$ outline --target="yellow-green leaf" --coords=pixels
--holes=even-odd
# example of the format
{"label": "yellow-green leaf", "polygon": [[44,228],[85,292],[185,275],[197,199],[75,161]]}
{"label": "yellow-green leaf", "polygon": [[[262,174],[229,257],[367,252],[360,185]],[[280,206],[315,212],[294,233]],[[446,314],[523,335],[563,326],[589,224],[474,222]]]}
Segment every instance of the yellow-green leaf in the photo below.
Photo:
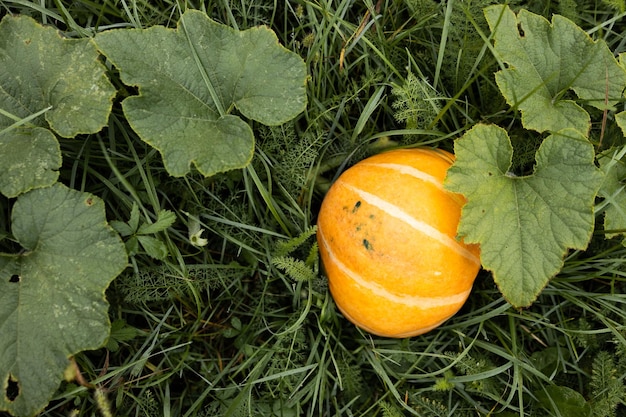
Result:
{"label": "yellow-green leaf", "polygon": [[[599,109],[612,108],[621,98],[626,82],[626,71],[616,60],[604,41],[600,40],[595,41],[573,22],[560,15],[554,15],[551,22],[540,16],[523,9],[516,15],[507,5],[495,5],[485,8],[485,16],[491,29],[496,55],[509,67],[496,73],[496,81],[507,102],[521,111],[523,124],[526,128],[542,132],[554,132],[567,128],[574,128],[586,136],[590,128],[590,116],[582,105],[591,106]],[[571,89],[579,99],[572,100],[569,93]]]}
{"label": "yellow-green leaf", "polygon": [[560,271],[567,248],[583,249],[587,245],[594,227],[594,200],[603,177],[599,169],[594,164],[594,148],[578,131],[571,129],[555,133],[545,139],[536,154],[536,165],[532,175],[518,176],[510,172],[513,151],[510,140],[505,130],[497,126],[478,124],[455,142],[456,163],[449,169],[445,184],[452,191],[463,194],[469,200],[463,210],[458,232],[470,243],[480,243],[482,267],[491,271],[497,284],[505,298],[512,304],[519,307],[530,305],[552,277]]}

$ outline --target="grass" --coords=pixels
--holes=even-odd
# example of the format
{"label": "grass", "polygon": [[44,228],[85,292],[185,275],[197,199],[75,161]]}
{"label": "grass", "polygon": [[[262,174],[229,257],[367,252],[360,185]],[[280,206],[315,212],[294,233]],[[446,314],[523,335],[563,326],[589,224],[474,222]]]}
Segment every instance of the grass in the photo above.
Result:
{"label": "grass", "polygon": [[[167,176],[158,153],[135,136],[117,105],[108,127],[98,134],[61,141],[65,161],[60,180],[74,188],[89,191],[105,199],[109,220],[128,221],[133,204],[137,205],[143,222],[154,222],[163,208],[176,213],[176,224],[155,236],[167,247],[167,257],[159,262],[141,251],[131,257],[131,265],[107,290],[113,331],[107,348],[80,353],[73,359],[86,383],[64,382],[42,416],[319,416],[559,416],[543,393],[554,384],[580,392],[592,408],[594,417],[624,414],[626,365],[625,246],[597,232],[588,250],[569,253],[564,268],[529,309],[515,310],[503,299],[489,274],[482,271],[467,303],[455,317],[425,336],[399,340],[374,337],[349,324],[335,308],[317,259],[312,228],[324,191],[341,170],[367,155],[394,144],[439,146],[451,150],[452,141],[479,120],[513,126],[519,117],[505,105],[492,78],[498,67],[487,42],[488,30],[479,10],[490,1],[436,3],[424,0],[337,1],[277,0],[217,2],[131,1],[52,1],[2,0],[0,13],[23,13],[77,37],[110,27],[173,26],[184,8],[202,9],[219,22],[243,29],[262,23],[273,28],[283,45],[301,55],[309,69],[308,108],[296,121],[274,128],[253,125],[258,144],[252,164],[244,169],[207,178],[194,174],[179,179]],[[603,38],[616,53],[625,51],[624,19],[607,1],[565,2],[510,1],[516,7],[526,7],[539,14],[566,13],[594,36]],[[201,249],[189,244],[189,232],[201,228],[209,244]],[[2,200],[3,228],[7,230],[9,202]],[[111,73],[112,81],[122,89],[120,81]]]}

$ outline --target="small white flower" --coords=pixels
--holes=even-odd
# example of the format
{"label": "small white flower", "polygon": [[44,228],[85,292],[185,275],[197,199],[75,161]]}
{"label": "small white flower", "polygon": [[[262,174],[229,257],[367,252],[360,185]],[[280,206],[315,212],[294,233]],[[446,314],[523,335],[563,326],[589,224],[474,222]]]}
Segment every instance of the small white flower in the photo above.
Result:
{"label": "small white flower", "polygon": [[201,237],[201,235],[204,231],[204,229],[199,229],[198,231],[192,234],[190,234],[189,239],[191,244],[197,247],[202,247],[206,245],[207,245],[208,241],[207,239]]}
{"label": "small white flower", "polygon": [[190,221],[188,225],[189,240],[192,245],[198,247],[202,247],[208,245],[208,240],[201,237],[204,229],[200,228],[200,223],[196,217],[190,216]]}

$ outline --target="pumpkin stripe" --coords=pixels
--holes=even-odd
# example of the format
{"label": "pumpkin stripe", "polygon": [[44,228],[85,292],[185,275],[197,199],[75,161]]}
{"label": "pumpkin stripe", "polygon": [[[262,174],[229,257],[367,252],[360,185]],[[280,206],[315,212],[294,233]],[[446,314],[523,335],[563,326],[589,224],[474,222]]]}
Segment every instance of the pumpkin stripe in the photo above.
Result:
{"label": "pumpkin stripe", "polygon": [[353,192],[366,202],[376,207],[387,214],[404,222],[416,230],[433,239],[474,263],[480,266],[480,261],[476,256],[455,240],[429,225],[416,219],[405,212],[397,206],[386,201],[372,194],[351,185],[339,179],[337,183]]}
{"label": "pumpkin stripe", "polygon": [[364,279],[338,259],[324,236],[322,229],[318,229],[318,234],[330,261],[335,265],[347,276],[359,285],[369,290],[376,296],[381,297],[389,301],[405,305],[411,307],[417,307],[421,309],[425,309],[438,308],[451,305],[464,303],[468,297],[471,290],[471,286],[467,291],[448,296],[430,297],[399,295],[390,292],[380,285]]}
{"label": "pumpkin stripe", "polygon": [[365,162],[361,165],[366,166],[378,167],[395,171],[401,174],[409,175],[417,179],[427,182],[435,187],[440,190],[444,191],[441,181],[435,177],[413,167],[405,165],[400,164],[388,163],[371,163]]}

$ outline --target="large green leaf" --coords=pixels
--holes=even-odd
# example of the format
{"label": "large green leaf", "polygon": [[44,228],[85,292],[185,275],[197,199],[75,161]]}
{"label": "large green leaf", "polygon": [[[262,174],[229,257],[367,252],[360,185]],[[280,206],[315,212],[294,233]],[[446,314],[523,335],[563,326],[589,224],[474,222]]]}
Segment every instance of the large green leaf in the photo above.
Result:
{"label": "large green leaf", "polygon": [[6,410],[16,415],[32,415],[45,406],[57,387],[69,362],[67,357],[84,350],[98,348],[105,342],[109,332],[108,305],[103,295],[108,285],[126,266],[127,260],[124,244],[107,224],[102,200],[90,194],[72,190],[58,183],[50,187],[33,190],[18,197],[12,212],[12,231],[14,239],[22,245],[23,251],[16,254],[0,254],[0,410]]}
{"label": "large green leaf", "polygon": [[477,124],[455,143],[456,162],[448,171],[446,187],[467,197],[468,202],[464,207],[458,231],[470,243],[480,243],[482,265],[492,271],[496,282],[505,298],[512,304],[519,307],[531,304],[552,276],[559,272],[563,264],[563,258],[568,248],[584,249],[590,239],[594,224],[593,203],[603,176],[599,169],[594,166],[594,148],[578,131],[571,129],[553,134],[545,139],[536,154],[536,165],[532,175],[519,177],[510,172],[513,150],[507,132],[500,127]]}
{"label": "large green leaf", "polygon": [[53,28],[43,27],[30,18],[23,16],[14,17],[6,15],[0,23],[0,193],[10,197],[14,197],[31,189],[51,185],[56,181],[61,163],[61,151],[53,132],[64,137],[73,137],[81,133],[94,133],[106,125],[111,108],[115,90],[106,77],[104,67],[99,61],[99,54],[89,39],[64,39]]}
{"label": "large green leaf", "polygon": [[496,55],[510,67],[496,73],[496,81],[507,102],[521,111],[523,124],[528,129],[553,132],[566,128],[574,128],[587,136],[590,126],[590,116],[580,105],[570,99],[569,89],[576,94],[580,103],[603,109],[615,105],[622,97],[622,92],[626,84],[626,71],[616,60],[603,40],[593,41],[584,31],[571,21],[559,15],[554,15],[551,23],[542,17],[522,9],[517,16],[507,5],[494,5],[485,9],[485,15],[492,33]]}
{"label": "large green leaf", "polygon": [[120,70],[122,82],[139,87],[139,95],[124,99],[123,109],[128,121],[141,138],[161,152],[167,172],[175,176],[182,176],[189,172],[192,163],[206,176],[244,166],[250,161],[254,147],[254,138],[250,125],[231,113],[235,108],[245,117],[270,125],[282,124],[304,110],[306,103],[305,83],[306,69],[303,60],[297,55],[280,46],[274,33],[266,27],[237,31],[213,21],[200,11],[189,10],[183,14],[176,30],[158,26],[145,29],[122,29],[107,31],[96,36],[95,40],[102,53]]}
{"label": "large green leaf", "polygon": [[536,390],[535,395],[543,408],[550,411],[552,415],[572,417],[591,417],[593,414],[591,405],[585,399],[582,394],[566,386],[548,385],[537,391]]}

